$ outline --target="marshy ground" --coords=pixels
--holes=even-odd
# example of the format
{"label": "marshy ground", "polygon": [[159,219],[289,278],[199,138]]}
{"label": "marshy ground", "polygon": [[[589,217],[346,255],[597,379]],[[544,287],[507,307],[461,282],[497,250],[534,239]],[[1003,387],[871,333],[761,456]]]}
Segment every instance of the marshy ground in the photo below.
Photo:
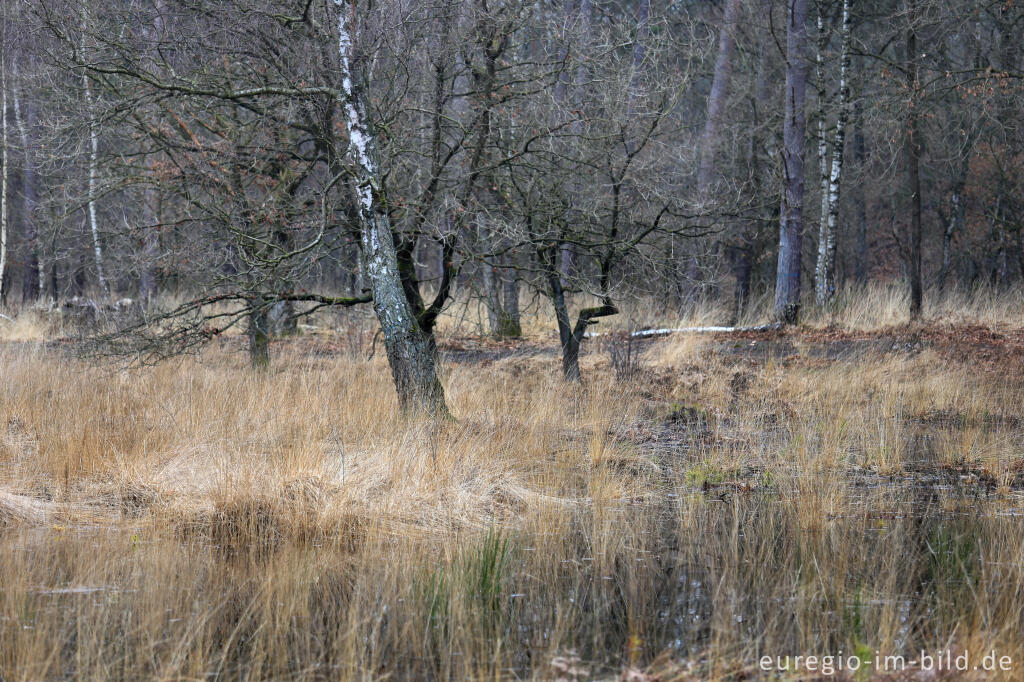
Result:
{"label": "marshy ground", "polygon": [[[238,679],[682,679],[817,678],[806,671],[767,674],[758,664],[765,655],[905,656],[909,665],[924,650],[971,654],[972,666],[992,650],[1013,660],[1005,679],[1024,678],[1024,308],[1019,293],[1010,293],[965,317],[931,309],[929,321],[913,325],[853,307],[790,332],[681,335],[630,344],[615,332],[586,343],[583,388],[562,384],[554,342],[543,326],[520,342],[500,343],[452,330],[440,340],[454,422],[435,424],[401,419],[381,352],[367,361],[372,330],[321,328],[275,344],[271,370],[254,376],[235,338],[192,357],[149,368],[118,369],[69,357],[41,331],[6,331],[0,363],[0,679]],[[865,667],[838,679],[897,678]],[[909,666],[900,679],[940,679]]]}

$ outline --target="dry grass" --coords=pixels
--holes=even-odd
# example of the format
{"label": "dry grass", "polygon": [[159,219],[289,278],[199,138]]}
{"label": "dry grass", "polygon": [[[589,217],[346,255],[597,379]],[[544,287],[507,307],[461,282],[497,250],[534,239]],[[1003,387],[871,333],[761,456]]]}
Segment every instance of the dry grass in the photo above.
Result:
{"label": "dry grass", "polygon": [[[1024,668],[1024,525],[1023,376],[1017,351],[981,364],[930,339],[925,328],[823,337],[817,328],[841,324],[852,330],[897,324],[896,305],[880,294],[866,302],[850,297],[802,331],[784,335],[680,336],[645,345],[639,374],[617,382],[601,343],[584,356],[584,389],[561,384],[554,354],[501,357],[500,346],[480,361],[447,364],[445,382],[457,421],[438,425],[400,417],[383,360],[367,361],[334,333],[277,343],[271,372],[255,377],[234,338],[200,356],[150,368],[118,371],[81,362],[28,340],[48,336],[46,320],[24,321],[0,354],[0,679],[88,678],[543,679],[738,679],[756,674],[760,655],[916,655],[922,648],[967,650],[977,662],[991,649],[1013,658],[1016,678]],[[945,322],[1022,326],[1018,294],[975,300]],[[539,352],[551,345],[539,318],[528,327]]]}

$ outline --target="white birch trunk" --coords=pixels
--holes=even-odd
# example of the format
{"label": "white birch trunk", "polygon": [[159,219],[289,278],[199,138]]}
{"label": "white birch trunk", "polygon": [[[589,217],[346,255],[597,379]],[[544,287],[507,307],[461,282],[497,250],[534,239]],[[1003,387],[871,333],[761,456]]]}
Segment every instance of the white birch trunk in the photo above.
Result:
{"label": "white birch trunk", "polygon": [[851,29],[850,0],[843,0],[842,33],[838,113],[834,139],[831,169],[829,174],[826,200],[827,212],[824,217],[822,240],[819,246],[818,278],[816,292],[818,305],[828,305],[835,295],[835,262],[841,182],[844,158],[845,130],[849,116],[849,94],[848,73],[850,61],[850,47]]}
{"label": "white birch trunk", "polygon": [[815,72],[818,92],[817,151],[819,165],[820,201],[818,248],[815,271],[815,282],[816,302],[820,305],[823,299],[825,253],[827,237],[827,220],[829,208],[828,144],[825,128],[825,119],[827,114],[826,101],[827,97],[823,64],[823,53],[827,44],[828,37],[824,30],[822,13],[820,5],[817,11],[817,25],[818,37],[815,64]]}
{"label": "white birch trunk", "polygon": [[[90,82],[87,74],[83,74],[83,80],[88,120],[89,141],[88,188],[87,210],[88,214],[98,281],[102,295],[106,298],[110,297],[109,287],[104,273],[102,251],[100,243],[96,207],[96,195],[98,180],[98,133],[93,114],[93,101]],[[82,54],[85,55],[85,18],[83,14]]]}
{"label": "white birch trunk", "polygon": [[350,65],[354,41],[348,24],[349,3],[338,1],[339,66],[341,73],[342,96],[340,103],[345,116],[360,211],[362,256],[366,277],[369,281],[375,312],[381,325],[386,350],[402,411],[418,411],[433,415],[447,415],[444,392],[436,372],[435,356],[427,337],[422,331],[402,288],[394,240],[388,215],[381,205],[384,199],[372,126]]}

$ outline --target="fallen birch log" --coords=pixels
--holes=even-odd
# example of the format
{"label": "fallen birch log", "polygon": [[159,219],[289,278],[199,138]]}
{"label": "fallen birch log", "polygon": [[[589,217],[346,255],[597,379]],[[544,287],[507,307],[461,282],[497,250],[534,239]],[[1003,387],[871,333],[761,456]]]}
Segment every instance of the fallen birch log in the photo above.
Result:
{"label": "fallen birch log", "polygon": [[[735,326],[711,326],[639,330],[630,333],[629,337],[636,338],[662,336],[677,333],[723,333],[746,332],[759,332],[776,330],[782,328],[782,323],[774,323],[756,326],[739,327]],[[598,332],[587,332],[586,337],[591,338],[611,334],[608,332],[602,333]]]}

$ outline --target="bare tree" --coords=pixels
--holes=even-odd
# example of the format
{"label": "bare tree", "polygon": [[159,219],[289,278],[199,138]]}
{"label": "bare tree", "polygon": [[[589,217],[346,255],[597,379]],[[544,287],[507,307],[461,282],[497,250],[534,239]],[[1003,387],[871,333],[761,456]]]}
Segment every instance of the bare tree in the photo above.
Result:
{"label": "bare tree", "polygon": [[7,189],[9,171],[8,136],[8,89],[7,66],[7,17],[4,11],[2,33],[0,37],[0,89],[2,93],[0,97],[0,163],[3,167],[0,171],[0,303],[5,303],[8,286],[6,269],[8,257],[8,212]]}
{"label": "bare tree", "polygon": [[920,82],[917,49],[917,0],[906,0],[907,25],[905,43],[906,60],[904,68],[908,98],[906,109],[905,158],[910,207],[910,225],[905,248],[908,278],[910,290],[910,315],[915,318],[921,316],[923,297],[922,264],[921,242],[922,238],[922,201],[920,171],[922,143],[918,110]]}
{"label": "bare tree", "polygon": [[386,199],[383,195],[384,185],[380,174],[374,127],[367,114],[361,88],[366,86],[352,67],[353,40],[349,16],[350,8],[339,0],[337,9],[338,47],[341,76],[341,101],[354,161],[352,170],[359,201],[360,228],[363,262],[373,295],[373,304],[382,330],[389,361],[401,405],[406,409],[419,409],[431,414],[447,413],[443,389],[437,375],[434,354],[403,292],[398,263],[389,217],[385,211]]}
{"label": "bare tree", "polygon": [[[100,242],[96,205],[98,190],[98,159],[99,137],[98,125],[95,118],[91,81],[88,72],[83,72],[83,88],[85,100],[85,107],[88,123],[88,185],[87,208],[98,282],[101,292],[105,298],[110,298],[110,289],[104,272],[102,248]],[[87,15],[84,10],[82,16],[81,50],[84,58],[86,58]]]}
{"label": "bare tree", "polygon": [[30,97],[26,104],[24,118],[22,114],[21,99],[17,88],[13,93],[13,100],[15,120],[20,134],[24,168],[22,186],[22,211],[23,235],[26,251],[22,281],[22,303],[34,303],[40,295],[44,285],[42,268],[40,262],[41,246],[36,214],[38,201],[37,173],[36,166],[37,160],[33,141],[35,133],[35,104]]}
{"label": "bare tree", "polygon": [[[832,156],[830,172],[821,176],[828,181],[823,184],[822,214],[820,220],[816,274],[816,301],[819,306],[827,305],[835,295],[835,274],[837,241],[836,236],[840,206],[840,193],[843,168],[846,128],[849,115],[849,91],[848,74],[850,59],[851,19],[850,0],[843,0],[842,5],[838,115],[831,148]],[[824,143],[823,120],[819,119],[820,145]],[[821,30],[821,16],[819,12],[819,30]],[[819,151],[822,160],[827,157]],[[822,56],[819,48],[819,61]]]}

